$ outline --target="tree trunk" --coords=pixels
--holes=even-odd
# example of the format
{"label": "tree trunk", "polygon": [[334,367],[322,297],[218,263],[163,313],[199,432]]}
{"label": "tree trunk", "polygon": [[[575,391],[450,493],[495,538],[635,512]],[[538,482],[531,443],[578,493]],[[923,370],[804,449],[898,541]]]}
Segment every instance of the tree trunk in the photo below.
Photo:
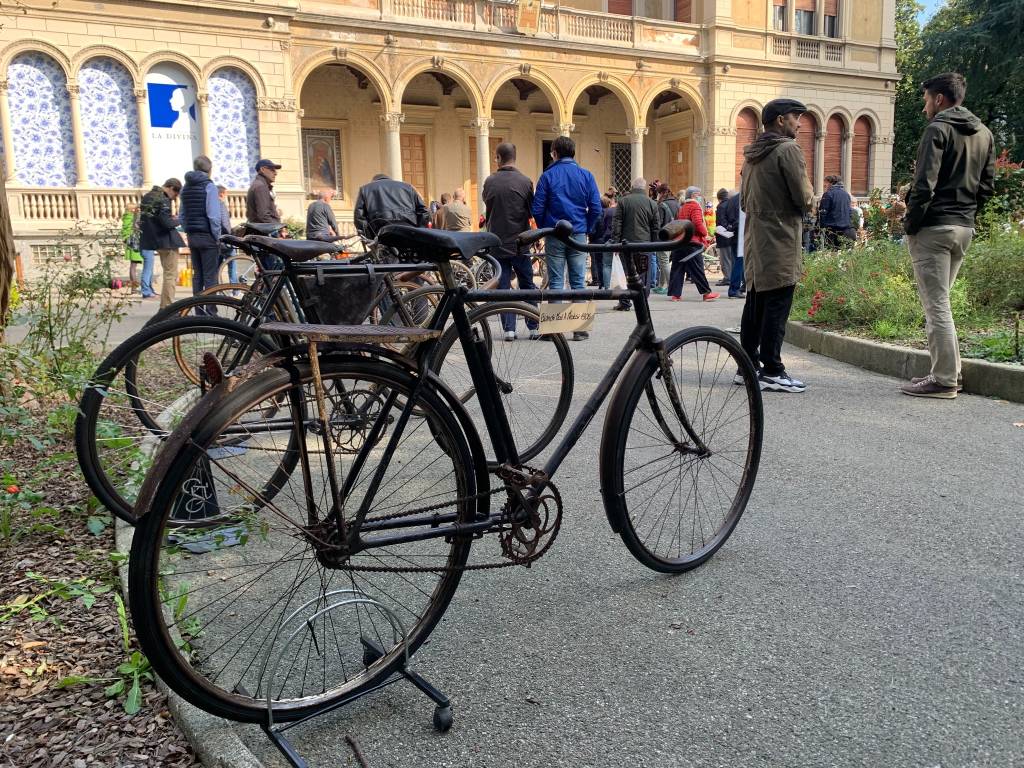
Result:
{"label": "tree trunk", "polygon": [[3,342],[4,332],[8,321],[11,290],[16,278],[16,253],[12,227],[9,202],[6,195],[5,172],[0,166],[0,342]]}

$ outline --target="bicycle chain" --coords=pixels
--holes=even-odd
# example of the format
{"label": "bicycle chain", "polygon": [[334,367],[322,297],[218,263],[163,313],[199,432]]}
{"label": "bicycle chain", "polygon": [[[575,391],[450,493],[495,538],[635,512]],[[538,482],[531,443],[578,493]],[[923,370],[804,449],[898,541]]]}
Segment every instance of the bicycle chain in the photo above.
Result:
{"label": "bicycle chain", "polygon": [[[547,543],[531,555],[513,560],[479,564],[469,564],[458,566],[360,566],[347,564],[336,569],[358,572],[421,573],[439,573],[478,570],[490,570],[514,566],[529,566],[547,552],[560,530],[561,513],[559,500],[559,512]],[[451,502],[444,502],[407,511],[367,518],[364,522],[375,522],[403,518],[445,508],[465,500],[475,500],[489,497],[504,492],[508,492],[508,488],[503,480],[503,485],[488,492],[459,498]],[[536,475],[540,470],[520,464],[520,468]],[[500,534],[503,528],[489,532]],[[550,481],[545,481],[545,485],[550,485]]]}

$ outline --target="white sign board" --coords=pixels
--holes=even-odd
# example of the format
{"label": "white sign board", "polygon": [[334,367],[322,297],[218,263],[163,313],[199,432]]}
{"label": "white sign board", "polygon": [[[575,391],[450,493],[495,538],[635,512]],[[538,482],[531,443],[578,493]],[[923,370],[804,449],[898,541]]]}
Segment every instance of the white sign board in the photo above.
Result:
{"label": "white sign board", "polygon": [[562,303],[542,302],[538,308],[540,319],[539,331],[542,335],[583,331],[590,328],[596,315],[596,302],[591,301],[584,303]]}
{"label": "white sign board", "polygon": [[168,63],[162,63],[154,66],[146,76],[147,100],[149,115],[149,159],[153,183],[159,185],[172,176],[182,181],[185,173],[191,170],[193,158],[202,152],[196,97],[196,86],[181,67]]}

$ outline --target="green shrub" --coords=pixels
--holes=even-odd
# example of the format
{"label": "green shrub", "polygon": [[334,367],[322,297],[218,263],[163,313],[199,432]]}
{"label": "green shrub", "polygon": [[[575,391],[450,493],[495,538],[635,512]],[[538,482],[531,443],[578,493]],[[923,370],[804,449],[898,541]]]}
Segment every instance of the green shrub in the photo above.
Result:
{"label": "green shrub", "polygon": [[[910,257],[905,245],[879,240],[868,243],[864,248],[834,252],[817,252],[806,257],[804,278],[797,287],[791,319],[868,334],[883,339],[909,339],[923,336],[923,311],[917,293]],[[960,274],[951,291],[951,305],[958,328],[966,334],[990,331],[1003,333],[1014,312],[1024,307],[1024,236],[1003,233],[973,243],[964,261]],[[1006,341],[983,342],[984,334],[971,344],[982,353],[991,347],[994,357],[1005,357]]]}

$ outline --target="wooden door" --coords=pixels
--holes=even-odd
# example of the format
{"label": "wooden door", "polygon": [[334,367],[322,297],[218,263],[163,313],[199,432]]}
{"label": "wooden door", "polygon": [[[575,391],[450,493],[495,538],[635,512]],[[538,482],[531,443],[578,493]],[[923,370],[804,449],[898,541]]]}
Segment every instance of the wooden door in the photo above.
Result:
{"label": "wooden door", "polygon": [[736,187],[739,189],[741,173],[744,161],[743,151],[745,147],[753,143],[757,137],[758,131],[758,117],[754,110],[749,108],[745,108],[737,114],[736,127],[736,148],[735,173]]}
{"label": "wooden door", "polygon": [[426,190],[427,178],[427,159],[425,135],[413,133],[402,133],[400,138],[401,142],[402,170],[403,180],[413,186],[424,200],[428,202]]}
{"label": "wooden door", "polygon": [[668,158],[668,177],[667,182],[674,195],[689,185],[691,179],[690,172],[690,138],[681,138],[666,143]]}
{"label": "wooden door", "polygon": [[[478,189],[477,136],[469,136],[469,163],[470,171],[469,178],[464,186],[472,213],[472,219],[475,227],[481,213],[478,204]],[[495,155],[496,147],[504,140],[500,137],[489,137],[490,153],[490,168],[489,173],[495,173],[497,166]]]}
{"label": "wooden door", "polygon": [[802,115],[797,140],[802,151],[807,168],[807,176],[813,188],[814,184],[814,168],[816,157],[816,146],[817,142],[816,135],[818,128],[815,116],[808,112]]}
{"label": "wooden door", "polygon": [[855,122],[853,134],[851,181],[851,193],[855,195],[865,195],[869,193],[869,174],[871,127],[870,121],[865,117],[861,117]]}
{"label": "wooden door", "polygon": [[827,122],[824,152],[824,176],[834,175],[842,177],[842,159],[844,124],[841,118],[837,115],[832,115]]}

